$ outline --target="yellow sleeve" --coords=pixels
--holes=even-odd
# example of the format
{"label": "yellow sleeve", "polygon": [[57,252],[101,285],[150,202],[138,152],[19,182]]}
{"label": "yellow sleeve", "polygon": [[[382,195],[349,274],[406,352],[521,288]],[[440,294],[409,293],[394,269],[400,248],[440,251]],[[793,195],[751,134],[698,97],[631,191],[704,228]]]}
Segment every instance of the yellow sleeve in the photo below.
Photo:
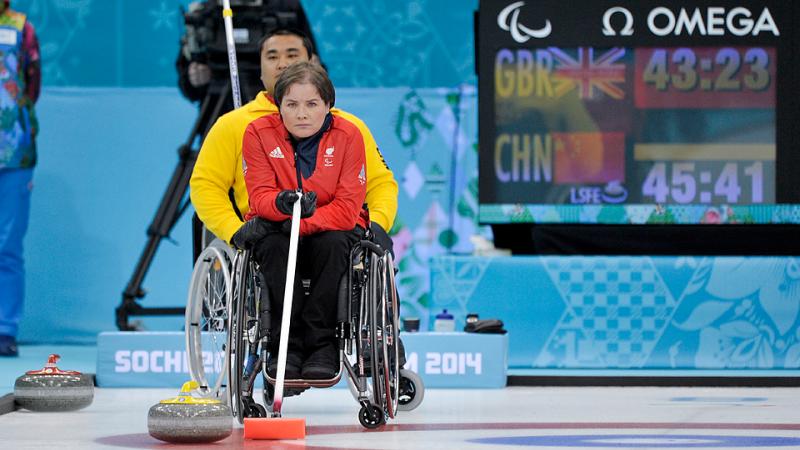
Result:
{"label": "yellow sleeve", "polygon": [[237,170],[241,170],[240,161],[241,155],[233,149],[240,148],[235,139],[241,140],[241,136],[236,134],[225,120],[218,120],[207,134],[200,151],[190,181],[190,197],[193,205],[199,217],[206,227],[218,237],[228,242],[243,223],[235,213],[229,195],[229,190],[234,184]]}
{"label": "yellow sleeve", "polygon": [[366,124],[354,115],[337,109],[336,114],[346,119],[356,125],[362,134],[365,146],[367,184],[366,203],[368,204],[370,220],[377,223],[388,233],[394,223],[397,211],[398,191],[398,185],[392,173],[379,150],[376,142]]}

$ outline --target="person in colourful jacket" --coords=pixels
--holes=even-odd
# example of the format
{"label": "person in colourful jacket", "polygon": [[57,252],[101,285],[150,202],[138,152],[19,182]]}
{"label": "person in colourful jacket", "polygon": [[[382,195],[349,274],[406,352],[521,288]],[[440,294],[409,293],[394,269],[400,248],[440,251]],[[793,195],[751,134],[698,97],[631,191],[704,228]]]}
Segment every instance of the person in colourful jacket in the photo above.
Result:
{"label": "person in colourful jacket", "polygon": [[[275,101],[279,108],[279,115],[269,115],[255,120],[248,125],[243,138],[243,171],[250,202],[247,220],[259,217],[266,220],[275,232],[266,234],[254,247],[254,256],[259,263],[272,299],[272,343],[277,343],[281,328],[282,306],[289,249],[289,231],[293,206],[302,191],[297,273],[310,279],[309,296],[305,295],[300,280],[296,275],[286,370],[286,378],[329,379],[336,375],[339,365],[335,333],[338,286],[348,267],[350,250],[361,237],[368,221],[361,212],[366,193],[365,149],[362,133],[353,123],[329,112],[335,101],[334,88],[324,69],[316,63],[302,61],[287,68],[278,78],[274,90]],[[267,371],[273,376],[277,365],[276,350],[273,345]]]}
{"label": "person in colourful jacket", "polygon": [[[260,92],[254,100],[220,117],[206,135],[190,180],[191,201],[201,221],[216,237],[241,248],[259,239],[261,229],[248,233],[248,227],[243,227],[243,219],[250,209],[242,168],[242,141],[245,129],[251,121],[266,115],[277,114],[278,110],[272,97],[276,78],[291,64],[310,60],[316,57],[311,41],[298,30],[278,29],[267,35],[261,40],[261,77],[266,91]],[[377,242],[385,248],[392,249],[392,242],[387,233],[393,225],[397,211],[398,186],[392,172],[386,164],[371,133],[363,121],[351,114],[336,108],[331,108],[332,115],[352,123],[360,132],[364,141],[366,156],[367,193],[366,198],[373,233]]]}
{"label": "person in colourful jacket", "polygon": [[0,87],[0,113],[3,119],[0,123],[0,356],[18,356],[16,338],[21,317],[24,294],[23,240],[28,224],[33,171],[37,158],[35,139],[38,129],[34,108],[39,95],[41,78],[39,46],[34,29],[24,14],[10,9],[9,0],[0,3]]}

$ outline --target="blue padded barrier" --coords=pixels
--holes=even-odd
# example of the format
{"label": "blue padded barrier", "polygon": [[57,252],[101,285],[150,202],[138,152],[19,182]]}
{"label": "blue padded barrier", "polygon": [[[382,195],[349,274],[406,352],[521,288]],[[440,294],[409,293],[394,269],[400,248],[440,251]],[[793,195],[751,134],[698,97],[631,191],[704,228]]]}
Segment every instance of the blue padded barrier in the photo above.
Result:
{"label": "blue padded barrier", "polygon": [[[503,388],[506,384],[506,369],[507,337],[499,335],[479,335],[463,333],[405,333],[402,335],[407,353],[406,367],[418,373],[427,387],[464,388]],[[98,335],[97,360],[97,385],[103,387],[178,387],[190,378],[185,352],[185,340],[183,332],[103,332]],[[221,372],[224,362],[222,353],[214,355],[209,351],[204,357],[206,373]],[[261,386],[259,378],[256,386]]]}
{"label": "blue padded barrier", "polygon": [[566,257],[547,256],[480,258],[476,257],[445,256],[432,258],[430,321],[436,312],[446,308],[455,315],[457,326],[463,326],[465,314],[474,312],[485,318],[495,317],[503,320],[509,332],[509,366],[515,368],[560,369],[686,369],[722,370],[737,369],[795,373],[800,366],[800,329],[797,322],[800,309],[800,260],[793,257]]}

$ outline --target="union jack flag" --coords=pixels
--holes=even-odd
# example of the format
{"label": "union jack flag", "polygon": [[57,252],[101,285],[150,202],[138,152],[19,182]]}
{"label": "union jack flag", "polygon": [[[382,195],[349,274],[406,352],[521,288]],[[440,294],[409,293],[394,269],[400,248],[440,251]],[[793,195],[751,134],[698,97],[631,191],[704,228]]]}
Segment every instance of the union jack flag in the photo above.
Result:
{"label": "union jack flag", "polygon": [[615,63],[625,55],[625,48],[613,48],[602,53],[596,59],[594,49],[590,47],[577,47],[577,58],[556,47],[547,48],[557,63],[553,76],[556,97],[560,97],[577,88],[580,99],[595,99],[595,89],[598,89],[610,97],[618,100],[625,98],[625,92],[617,84],[625,84],[625,63]]}

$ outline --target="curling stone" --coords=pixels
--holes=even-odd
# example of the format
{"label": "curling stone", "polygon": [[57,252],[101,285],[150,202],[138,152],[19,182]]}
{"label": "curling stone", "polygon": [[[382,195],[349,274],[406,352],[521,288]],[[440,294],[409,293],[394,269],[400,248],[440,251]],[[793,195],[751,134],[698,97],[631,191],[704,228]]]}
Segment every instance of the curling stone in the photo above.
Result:
{"label": "curling stone", "polygon": [[228,437],[232,432],[232,414],[230,408],[219,400],[192,396],[192,391],[196,391],[200,387],[196,381],[185,382],[178,396],[161,401],[150,408],[148,416],[148,433],[155,438],[166,442],[179,443],[201,443],[214,442]]}
{"label": "curling stone", "polygon": [[14,391],[15,401],[20,407],[33,411],[71,411],[81,409],[91,404],[93,400],[94,386],[92,377],[76,371],[67,371],[61,370],[55,365],[60,356],[56,354],[51,354],[44,368],[36,371],[29,371],[16,379]]}

